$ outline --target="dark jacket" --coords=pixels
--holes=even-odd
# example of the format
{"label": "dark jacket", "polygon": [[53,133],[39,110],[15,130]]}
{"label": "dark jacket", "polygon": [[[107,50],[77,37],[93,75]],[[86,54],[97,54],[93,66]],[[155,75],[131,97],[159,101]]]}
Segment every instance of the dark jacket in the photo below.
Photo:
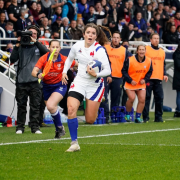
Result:
{"label": "dark jacket", "polygon": [[[124,24],[120,33],[121,35],[121,40],[123,41],[124,40],[128,40],[129,36],[129,28],[125,25]],[[115,30],[115,31],[119,31],[118,26],[118,25],[117,23]]]}
{"label": "dark jacket", "polygon": [[179,41],[177,32],[174,33],[170,32],[168,34],[167,32],[166,39],[166,43],[171,44],[178,44],[178,40]]}
{"label": "dark jacket", "polygon": [[16,83],[25,83],[34,82],[38,80],[38,79],[32,76],[31,74],[34,67],[40,57],[48,52],[48,50],[45,46],[38,42],[37,42],[33,44],[35,45],[23,46],[18,47],[16,46],[14,47],[12,52],[10,58],[11,63],[16,63],[14,62],[18,61],[18,65],[17,74]]}
{"label": "dark jacket", "polygon": [[135,17],[137,13],[140,12],[142,13],[142,16],[145,20],[146,18],[146,14],[147,16],[146,9],[144,6],[135,5],[135,9],[134,14]]}
{"label": "dark jacket", "polygon": [[79,39],[83,38],[83,34],[81,30],[77,28],[74,29],[70,27],[68,30],[70,35],[71,35],[71,38],[75,40],[81,40]]}
{"label": "dark jacket", "polygon": [[173,82],[173,90],[177,90],[180,91],[180,49],[177,49],[173,54],[174,65],[174,69]]}
{"label": "dark jacket", "polygon": [[60,25],[55,21],[51,26],[52,32],[60,32],[61,25]]}
{"label": "dark jacket", "polygon": [[16,21],[15,26],[15,27],[16,32],[17,30],[21,30],[22,32],[22,30],[27,28],[28,26],[32,25],[31,21],[27,18],[24,20],[23,20],[20,18]]}

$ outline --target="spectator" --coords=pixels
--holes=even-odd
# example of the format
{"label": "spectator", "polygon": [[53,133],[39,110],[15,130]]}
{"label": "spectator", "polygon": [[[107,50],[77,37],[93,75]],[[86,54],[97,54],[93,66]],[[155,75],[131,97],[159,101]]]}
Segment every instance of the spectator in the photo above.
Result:
{"label": "spectator", "polygon": [[125,2],[124,9],[124,16],[123,16],[125,19],[127,23],[129,23],[131,19],[131,16],[129,8],[129,3],[127,2]]}
{"label": "spectator", "polygon": [[134,35],[135,33],[134,28],[134,24],[130,23],[129,22],[128,29],[129,27],[128,36],[128,40],[130,41],[134,41]]}
{"label": "spectator", "polygon": [[83,15],[84,21],[85,24],[89,23],[93,23],[96,24],[98,19],[102,19],[106,17],[107,13],[108,7],[106,7],[106,13],[104,15],[94,14],[94,6],[90,6],[89,8],[89,12],[87,14],[86,11],[87,6],[86,6],[84,11],[82,15]]}
{"label": "spectator", "polygon": [[[63,29],[63,39],[71,39],[71,37],[68,30],[69,26],[68,24],[69,20],[67,17],[65,17],[62,19]],[[70,45],[66,42],[64,42],[64,45]]]}
{"label": "spectator", "polygon": [[77,28],[76,24],[77,26],[77,24],[75,20],[72,20],[70,24],[70,26],[68,30],[70,35],[72,39],[77,40],[81,40],[79,39],[83,38],[83,34],[81,30]]}
{"label": "spectator", "polygon": [[1,26],[4,30],[5,28],[6,23],[5,20],[5,14],[6,13],[2,12],[0,14],[0,28]]}
{"label": "spectator", "polygon": [[51,12],[52,14],[51,10],[52,12],[51,7],[51,0],[41,0],[42,6],[42,12],[45,14],[49,21],[49,24],[51,24]]}
{"label": "spectator", "polygon": [[146,33],[147,26],[146,21],[142,18],[142,14],[140,13],[141,12],[137,13],[135,18],[133,18],[132,22],[134,25],[135,34],[134,35],[134,40],[137,41],[142,41],[142,34],[145,33]]}
{"label": "spectator", "polygon": [[158,2],[154,1],[150,4],[152,4],[152,9],[154,12],[156,8],[157,9],[158,4],[156,3]]}
{"label": "spectator", "polygon": [[42,22],[42,26],[43,26],[45,30],[48,29],[52,30],[51,29],[50,26],[48,24],[48,18],[44,17],[46,18],[43,18]]}
{"label": "spectator", "polygon": [[20,7],[21,5],[21,8],[27,9],[28,5],[27,7],[27,0],[21,0]]}
{"label": "spectator", "polygon": [[76,1],[77,0],[68,0],[67,2],[63,7],[62,17],[65,18],[63,17],[67,17],[71,23],[71,20],[77,20],[77,16],[78,8]]}
{"label": "spectator", "polygon": [[[170,32],[167,33],[166,38],[166,42],[169,44],[178,44],[179,42],[178,38],[178,34],[177,34],[175,25],[172,25],[170,29]],[[168,47],[169,50],[174,50],[175,47]]]}
{"label": "spectator", "polygon": [[78,15],[77,16],[78,18],[82,18],[82,14],[85,9],[85,4],[87,6],[86,11],[87,14],[89,10],[89,5],[87,4],[87,0],[81,0],[78,4]]}
{"label": "spectator", "polygon": [[4,12],[4,1],[2,0],[0,0],[0,13],[3,12]]}
{"label": "spectator", "polygon": [[140,12],[141,12],[143,18],[146,19],[147,19],[146,16],[146,10],[143,4],[144,4],[144,0],[138,0],[138,4],[136,5],[135,6],[134,16],[138,15],[136,14]]}
{"label": "spectator", "polygon": [[[96,11],[95,12],[94,14],[99,15],[105,15],[105,11],[104,13],[101,3],[98,1],[95,6]],[[107,18],[103,18],[105,19],[97,19],[97,20],[96,24],[98,25],[102,25],[100,26],[105,25],[107,24]]]}
{"label": "spectator", "polygon": [[125,18],[119,18],[119,22],[116,27],[116,31],[119,31],[120,32],[122,41],[126,39],[128,39],[129,31],[128,26],[127,28]]}
{"label": "spectator", "polygon": [[173,90],[176,90],[177,95],[176,98],[176,110],[174,114],[174,117],[180,117],[180,44],[178,44],[178,46],[174,53],[173,52],[174,68],[173,83]]}
{"label": "spectator", "polygon": [[152,17],[153,19],[153,16],[152,5],[150,4],[147,5],[146,16],[147,26],[150,26],[150,21]]}
{"label": "spectator", "polygon": [[178,26],[177,29],[178,39],[180,43],[180,26]]}
{"label": "spectator", "polygon": [[171,25],[175,25],[175,17],[173,15],[172,18],[171,16],[167,22],[166,21],[165,28],[165,33],[170,31]]}
{"label": "spectator", "polygon": [[169,16],[173,16],[174,15],[176,11],[175,11],[170,7],[168,12],[165,10]]}
{"label": "spectator", "polygon": [[153,32],[152,28],[150,26],[149,28],[148,26],[147,31],[144,35],[143,33],[143,41],[146,42],[150,42],[150,37]]}
{"label": "spectator", "polygon": [[20,42],[20,37],[18,38],[18,42],[14,48],[10,57],[11,64],[12,63],[14,63],[18,61],[18,66],[16,82],[16,93],[15,95],[17,103],[17,121],[16,134],[21,134],[23,133],[25,128],[26,114],[26,109],[28,98],[29,96],[30,100],[29,102],[30,110],[30,114],[31,132],[34,133],[38,134],[42,134],[43,133],[39,130],[40,108],[41,99],[42,99],[41,87],[38,81],[38,78],[31,77],[31,73],[35,65],[40,57],[48,52],[48,49],[40,43],[37,40],[40,35],[40,29],[35,26],[31,26],[27,29],[31,31],[32,31],[31,45],[28,46],[20,45],[19,40]]}
{"label": "spectator", "polygon": [[44,13],[42,11],[42,6],[40,2],[37,3],[37,8],[36,9],[39,15]]}
{"label": "spectator", "polygon": [[171,2],[171,6],[177,7],[177,11],[180,11],[180,4],[179,0],[172,0]]}
{"label": "spectator", "polygon": [[176,12],[175,17],[175,21],[174,19],[175,23],[176,28],[178,28],[176,27],[180,25],[180,12]]}
{"label": "spectator", "polygon": [[166,6],[165,4],[164,9],[168,15],[170,7],[167,5]]}
{"label": "spectator", "polygon": [[18,30],[22,30],[21,31],[27,28],[27,26],[32,25],[31,21],[28,19],[29,14],[28,13],[28,9],[21,8],[20,13],[21,14],[20,19],[19,17],[16,23],[16,28],[15,26],[16,31]]}
{"label": "spectator", "polygon": [[83,33],[84,28],[84,24],[82,18],[78,18],[77,21],[77,28],[81,30]]}
{"label": "spectator", "polygon": [[133,1],[131,0],[129,1],[128,2],[130,15],[130,19],[133,19],[134,17],[135,6],[133,6]]}
{"label": "spectator", "polygon": [[9,21],[8,8],[11,4],[11,0],[6,0],[4,6],[4,10],[6,18],[6,21]]}
{"label": "spectator", "polygon": [[105,9],[107,5],[107,1],[105,0],[101,0],[101,4],[103,8],[104,13],[105,11]]}
{"label": "spectator", "polygon": [[32,25],[36,25],[37,24],[36,21],[35,21],[33,16],[31,15],[30,14],[28,19],[30,20],[30,21]]}
{"label": "spectator", "polygon": [[45,39],[44,33],[45,35],[45,30],[43,26],[39,26],[41,27],[39,28],[41,32],[40,39],[42,40],[39,40],[39,42],[47,47],[49,46],[49,42],[45,40],[43,40],[41,39]]}
{"label": "spectator", "polygon": [[8,13],[10,21],[15,25],[16,22],[20,16],[20,7],[17,3],[17,0],[12,0],[11,3],[8,8]]}
{"label": "spectator", "polygon": [[58,7],[55,9],[55,13],[53,14],[52,23],[54,23],[56,21],[57,17],[62,17],[62,7]]}
{"label": "spectator", "polygon": [[62,22],[62,19],[59,15],[56,19],[56,21],[52,24],[51,28],[53,33],[54,32],[59,32],[60,34],[60,30]]}
{"label": "spectator", "polygon": [[60,39],[59,32],[53,32],[51,38],[54,39]]}
{"label": "spectator", "polygon": [[[6,38],[15,38],[13,31],[13,23],[9,22],[7,22],[5,26],[5,32]],[[15,44],[15,40],[1,40],[1,44],[3,44],[8,45],[6,44],[11,43]],[[6,47],[1,48],[4,50],[5,48]],[[1,38],[2,36],[2,31],[1,33]]]}
{"label": "spectator", "polygon": [[160,38],[160,42],[161,42],[163,31],[163,21],[161,21],[160,16],[160,14],[158,13],[156,13],[154,18],[152,18],[150,22],[151,26],[155,31],[156,32],[159,34]]}
{"label": "spectator", "polygon": [[34,20],[36,21],[34,22],[40,24],[41,23],[41,19],[47,16],[44,14],[45,13],[39,15],[37,9],[37,3],[36,2],[32,2],[31,7],[30,5],[30,10],[29,10],[31,15],[32,15]]}
{"label": "spectator", "polygon": [[51,8],[54,9],[55,9],[64,5],[64,1],[60,2],[57,1],[59,0],[51,0]]}

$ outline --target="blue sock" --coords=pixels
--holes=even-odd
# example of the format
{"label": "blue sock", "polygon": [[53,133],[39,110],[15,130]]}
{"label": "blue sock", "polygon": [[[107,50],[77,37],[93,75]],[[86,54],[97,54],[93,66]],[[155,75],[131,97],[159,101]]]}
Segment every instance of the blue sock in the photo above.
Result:
{"label": "blue sock", "polygon": [[131,112],[127,112],[126,110],[126,115],[130,115]]}
{"label": "blue sock", "polygon": [[141,113],[137,113],[136,111],[136,119],[141,117]]}
{"label": "blue sock", "polygon": [[56,126],[56,131],[58,131],[58,127],[61,126],[62,126],[61,119],[61,117],[59,111],[58,110],[53,114],[51,114],[52,117],[54,122],[55,128]]}
{"label": "blue sock", "polygon": [[77,118],[72,118],[74,119],[68,119],[67,121],[69,129],[70,135],[71,135],[71,139],[72,141],[76,141],[77,140],[77,136],[78,122]]}

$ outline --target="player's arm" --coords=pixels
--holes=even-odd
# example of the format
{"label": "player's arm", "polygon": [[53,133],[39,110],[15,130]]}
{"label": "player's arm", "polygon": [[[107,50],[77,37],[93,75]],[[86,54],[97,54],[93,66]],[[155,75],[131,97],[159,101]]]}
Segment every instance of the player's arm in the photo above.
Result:
{"label": "player's arm", "polygon": [[147,83],[147,82],[150,78],[152,74],[153,70],[152,64],[152,60],[151,63],[149,70],[145,76],[144,81],[145,79],[145,83]]}
{"label": "player's arm", "polygon": [[124,64],[122,70],[123,77],[125,81],[131,84],[132,80],[133,79],[129,76],[128,72],[129,66],[129,59],[126,59],[124,62]]}
{"label": "player's arm", "polygon": [[168,81],[168,77],[166,71],[166,63],[164,58],[164,76],[163,77],[166,83]]}
{"label": "player's arm", "polygon": [[99,55],[98,59],[100,59],[102,63],[102,71],[101,71],[95,75],[97,76],[95,77],[105,77],[110,75],[111,74],[111,70],[108,57],[105,50],[102,48],[100,50],[99,48],[98,57]]}

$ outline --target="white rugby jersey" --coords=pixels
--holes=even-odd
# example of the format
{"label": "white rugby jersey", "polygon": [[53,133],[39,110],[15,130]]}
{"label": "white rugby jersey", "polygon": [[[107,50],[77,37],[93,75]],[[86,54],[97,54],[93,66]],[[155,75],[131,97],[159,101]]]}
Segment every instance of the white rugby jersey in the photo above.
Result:
{"label": "white rugby jersey", "polygon": [[[110,65],[108,57],[105,50],[99,43],[95,41],[89,48],[85,48],[85,41],[83,40],[81,41],[79,41],[74,44],[71,49],[67,59],[65,63],[63,73],[67,73],[67,72],[71,65],[73,60],[76,59],[78,59],[78,70],[77,77],[85,78],[90,80],[91,79],[93,80],[98,78],[99,77],[104,77],[110,75],[111,73]],[[87,71],[87,64],[93,60],[97,60],[101,62],[102,64],[102,71],[98,73],[97,72],[97,77],[94,77],[88,74]]]}

